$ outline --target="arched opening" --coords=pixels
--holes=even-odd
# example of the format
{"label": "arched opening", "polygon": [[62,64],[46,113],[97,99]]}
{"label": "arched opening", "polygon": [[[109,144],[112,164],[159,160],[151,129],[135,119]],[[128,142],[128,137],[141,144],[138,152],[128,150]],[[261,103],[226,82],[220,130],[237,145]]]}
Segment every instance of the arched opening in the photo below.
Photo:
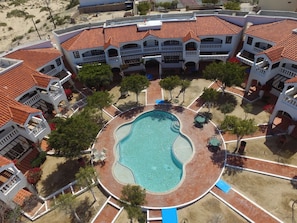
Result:
{"label": "arched opening", "polygon": [[183,69],[185,74],[192,73],[196,71],[196,63],[191,61],[192,62],[189,62],[185,63],[184,67]]}
{"label": "arched opening", "polygon": [[113,82],[115,83],[119,83],[122,79],[122,75],[123,75],[120,68],[116,67],[112,68],[111,70],[113,74]]}
{"label": "arched opening", "polygon": [[193,51],[197,50],[197,44],[194,42],[190,42],[188,43],[187,43],[185,47],[186,49],[186,51]]}
{"label": "arched opening", "polygon": [[150,59],[152,60],[147,60],[145,63],[145,68],[146,74],[149,74],[153,76],[153,79],[155,79],[159,77],[159,68],[160,64],[159,63],[156,59]]}
{"label": "arched opening", "polygon": [[118,56],[118,51],[115,49],[109,49],[108,52],[108,57],[114,57]]}

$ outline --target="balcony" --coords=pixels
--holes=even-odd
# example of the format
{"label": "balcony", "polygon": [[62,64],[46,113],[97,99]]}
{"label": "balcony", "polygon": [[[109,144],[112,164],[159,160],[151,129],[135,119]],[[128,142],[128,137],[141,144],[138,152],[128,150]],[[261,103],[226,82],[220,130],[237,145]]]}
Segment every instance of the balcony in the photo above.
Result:
{"label": "balcony", "polygon": [[284,101],[282,102],[292,107],[294,107],[295,110],[297,107],[297,97],[294,97],[287,95],[285,96],[284,97],[282,101]]}
{"label": "balcony", "polygon": [[121,56],[125,56],[130,55],[140,54],[142,53],[142,49],[139,47],[137,48],[123,49],[121,49],[121,53],[120,51]]}
{"label": "balcony", "polygon": [[[12,188],[20,181],[20,178],[18,176],[14,175],[12,176],[8,179],[1,175],[0,177],[1,177],[0,181],[3,183],[0,188],[0,192],[3,194],[7,194],[10,190]],[[4,183],[3,180],[6,180]]]}
{"label": "balcony", "polygon": [[218,49],[222,48],[222,44],[212,43],[201,43],[200,48],[201,49],[214,49],[214,48]]}
{"label": "balcony", "polygon": [[144,53],[160,52],[158,51],[160,51],[158,46],[147,46],[143,48]]}
{"label": "balcony", "polygon": [[98,62],[102,62],[106,60],[105,58],[105,54],[101,55],[95,55],[81,58],[83,59],[83,63]]}
{"label": "balcony", "polygon": [[185,51],[185,56],[189,57],[198,56],[199,54],[200,53],[196,50],[189,50]]}
{"label": "balcony", "polygon": [[201,61],[202,60],[218,60],[225,61],[229,58],[229,54],[212,54],[206,55],[202,54],[201,56],[201,53],[199,57]]}
{"label": "balcony", "polygon": [[280,69],[280,73],[284,76],[289,77],[287,78],[292,78],[296,76],[297,76],[297,72],[291,70],[281,67]]}
{"label": "balcony", "polygon": [[258,75],[259,74],[261,76],[265,76],[266,74],[266,70],[267,72],[268,67],[256,67],[256,69],[255,69]]}
{"label": "balcony", "polygon": [[241,62],[249,66],[253,66],[254,60],[254,59],[249,57],[245,54],[241,52],[239,52],[236,56],[240,61]]}
{"label": "balcony", "polygon": [[44,73],[50,76],[54,76],[60,71],[56,68],[52,69],[48,71],[47,71]]}
{"label": "balcony", "polygon": [[182,51],[183,49],[183,47],[178,45],[167,45],[165,46],[161,46],[161,50],[166,52],[171,51]]}
{"label": "balcony", "polygon": [[40,119],[36,117],[33,117],[29,123],[28,122],[27,129],[28,129],[30,133],[28,134],[33,134],[35,137],[45,130],[46,129],[46,125],[45,122]]}
{"label": "balcony", "polygon": [[0,148],[3,148],[7,145],[14,139],[19,135],[19,134],[17,129],[12,129],[13,130],[9,132],[6,134],[7,135],[1,136],[0,144]]}
{"label": "balcony", "polygon": [[22,103],[29,106],[32,107],[32,105],[36,104],[41,98],[39,94],[36,94],[34,95],[30,98],[24,102]]}

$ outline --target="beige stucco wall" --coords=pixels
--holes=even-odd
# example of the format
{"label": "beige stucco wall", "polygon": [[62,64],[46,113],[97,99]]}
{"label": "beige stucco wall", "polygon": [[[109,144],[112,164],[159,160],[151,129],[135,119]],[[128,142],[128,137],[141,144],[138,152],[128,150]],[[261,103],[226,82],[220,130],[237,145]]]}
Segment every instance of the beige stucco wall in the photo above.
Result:
{"label": "beige stucco wall", "polygon": [[259,1],[258,5],[260,6],[262,10],[275,10],[292,11],[296,11],[297,7],[297,0],[259,0]]}

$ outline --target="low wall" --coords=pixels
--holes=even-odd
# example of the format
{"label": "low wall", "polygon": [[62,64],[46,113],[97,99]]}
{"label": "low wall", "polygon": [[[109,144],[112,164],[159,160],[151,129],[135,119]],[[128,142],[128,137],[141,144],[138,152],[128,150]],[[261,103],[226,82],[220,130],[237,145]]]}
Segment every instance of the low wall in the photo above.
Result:
{"label": "low wall", "polygon": [[125,3],[116,3],[114,4],[96,5],[94,6],[78,7],[78,9],[81,14],[86,13],[107,12],[105,11],[119,11],[127,9]]}

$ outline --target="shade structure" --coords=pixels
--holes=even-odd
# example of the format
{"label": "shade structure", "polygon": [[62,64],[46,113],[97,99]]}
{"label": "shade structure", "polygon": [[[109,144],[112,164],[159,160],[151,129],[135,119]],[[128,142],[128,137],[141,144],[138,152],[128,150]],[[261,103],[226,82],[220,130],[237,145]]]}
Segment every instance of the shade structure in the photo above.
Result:
{"label": "shade structure", "polygon": [[162,223],[178,223],[177,210],[176,208],[170,208],[166,209],[162,209]]}

